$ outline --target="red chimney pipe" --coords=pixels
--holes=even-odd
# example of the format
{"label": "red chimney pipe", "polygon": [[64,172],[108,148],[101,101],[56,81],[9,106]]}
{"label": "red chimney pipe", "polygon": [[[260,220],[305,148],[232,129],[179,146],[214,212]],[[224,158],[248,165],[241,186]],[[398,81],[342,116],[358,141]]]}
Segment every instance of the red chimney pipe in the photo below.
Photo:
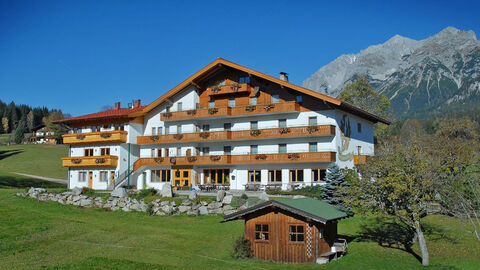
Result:
{"label": "red chimney pipe", "polygon": [[114,109],[120,109],[121,107],[121,103],[119,102],[115,102],[114,107]]}

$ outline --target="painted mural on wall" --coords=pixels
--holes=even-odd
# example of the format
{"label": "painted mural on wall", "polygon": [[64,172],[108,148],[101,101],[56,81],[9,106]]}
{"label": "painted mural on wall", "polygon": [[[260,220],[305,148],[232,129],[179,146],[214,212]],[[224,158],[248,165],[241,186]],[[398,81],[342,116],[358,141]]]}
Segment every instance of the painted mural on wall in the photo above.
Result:
{"label": "painted mural on wall", "polygon": [[348,161],[353,160],[354,153],[352,152],[347,152],[350,143],[351,129],[350,120],[347,115],[343,115],[343,116],[340,122],[340,137],[341,139],[340,146],[338,146],[338,157],[340,161]]}

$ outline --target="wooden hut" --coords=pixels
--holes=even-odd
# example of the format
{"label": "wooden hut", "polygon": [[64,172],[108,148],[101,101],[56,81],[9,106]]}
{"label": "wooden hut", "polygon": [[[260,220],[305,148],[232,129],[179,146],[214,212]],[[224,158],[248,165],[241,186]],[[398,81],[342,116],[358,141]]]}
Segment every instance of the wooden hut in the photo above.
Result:
{"label": "wooden hut", "polygon": [[318,262],[328,260],[337,255],[338,249],[333,248],[337,233],[337,220],[348,217],[348,214],[329,204],[312,198],[301,198],[299,199],[271,200],[237,212],[224,217],[224,222],[240,219],[245,219],[245,238],[250,241],[253,255],[260,259],[281,262]]}

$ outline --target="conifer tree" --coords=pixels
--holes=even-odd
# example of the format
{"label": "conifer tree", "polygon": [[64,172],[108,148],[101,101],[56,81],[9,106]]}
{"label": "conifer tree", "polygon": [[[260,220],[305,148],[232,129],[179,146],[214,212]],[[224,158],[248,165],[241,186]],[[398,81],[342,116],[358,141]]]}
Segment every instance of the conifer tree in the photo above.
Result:
{"label": "conifer tree", "polygon": [[345,175],[341,171],[338,165],[334,164],[329,166],[327,170],[326,185],[324,184],[322,197],[324,201],[328,203],[336,206],[343,211],[350,214],[352,213],[351,209],[345,204],[343,199],[344,195],[342,191],[342,187],[348,186],[348,184],[345,180]]}

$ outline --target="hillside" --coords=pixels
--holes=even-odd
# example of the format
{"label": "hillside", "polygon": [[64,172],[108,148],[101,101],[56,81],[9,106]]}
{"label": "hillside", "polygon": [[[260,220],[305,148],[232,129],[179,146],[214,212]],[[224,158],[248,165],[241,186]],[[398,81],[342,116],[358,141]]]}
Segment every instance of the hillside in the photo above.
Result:
{"label": "hillside", "polygon": [[336,97],[343,89],[345,85],[353,81],[360,76],[365,76],[377,91],[385,94],[390,98],[394,112],[396,116],[420,116],[473,108],[480,104],[480,44],[473,31],[462,31],[452,27],[448,27],[437,34],[424,40],[418,41],[397,35],[393,37],[383,44],[371,46],[357,54],[342,55],[332,62],[321,68],[302,83],[307,88]]}

